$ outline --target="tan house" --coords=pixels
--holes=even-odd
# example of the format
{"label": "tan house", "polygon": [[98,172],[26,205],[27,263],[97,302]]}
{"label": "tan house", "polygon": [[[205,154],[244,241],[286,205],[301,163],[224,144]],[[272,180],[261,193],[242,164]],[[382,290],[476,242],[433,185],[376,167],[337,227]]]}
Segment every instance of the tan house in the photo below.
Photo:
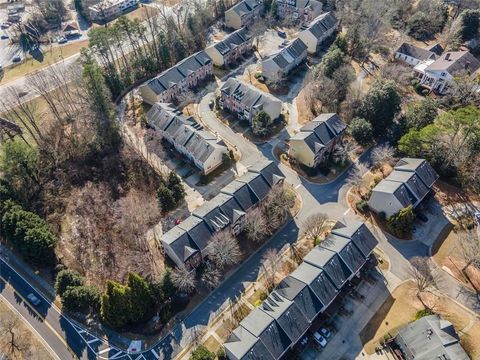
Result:
{"label": "tan house", "polygon": [[272,121],[276,119],[280,116],[282,109],[282,102],[278,99],[270,94],[264,92],[249,84],[234,78],[229,78],[223,85],[220,90],[221,94],[220,101],[220,105],[222,109],[227,110],[235,114],[239,119],[251,121],[259,112],[264,111],[269,115]]}
{"label": "tan house", "polygon": [[248,53],[252,47],[252,40],[246,29],[247,28],[242,28],[226,36],[223,40],[212,45],[206,48],[205,52],[209,55],[212,60],[214,65],[220,67],[229,66],[233,64],[242,56]]}
{"label": "tan house", "polygon": [[322,114],[301,128],[299,132],[290,138],[289,156],[305,166],[314,167],[325,161],[332,151],[335,145],[341,138],[346,129],[346,124],[341,120],[337,114],[333,113]]}
{"label": "tan house", "polygon": [[287,18],[291,18],[292,21],[297,22],[301,25],[306,24],[310,22],[319,15],[321,14],[322,8],[322,3],[316,0],[277,0],[277,14],[281,19]]}
{"label": "tan house", "polygon": [[263,10],[263,3],[259,0],[244,0],[241,1],[225,12],[225,24],[228,28],[239,29],[243,27],[247,27],[253,23],[256,18],[258,18]]}
{"label": "tan house", "polygon": [[320,15],[313,20],[306,29],[300,32],[298,36],[306,45],[308,49],[308,53],[313,54],[319,51],[324,42],[332,36],[336,32],[339,22],[335,17],[332,12],[327,12]]}
{"label": "tan house", "polygon": [[283,79],[292,71],[304,62],[307,56],[307,47],[303,42],[303,41],[297,38],[291,42],[281,50],[262,60],[262,75],[269,81],[277,81]]}
{"label": "tan house", "polygon": [[97,4],[89,7],[89,12],[90,20],[95,21],[105,21],[112,20],[122,15],[126,11],[138,5],[139,0],[103,0]]}
{"label": "tan house", "polygon": [[202,81],[213,74],[213,67],[212,60],[205,51],[200,51],[181,61],[172,67],[166,70],[159,75],[139,87],[142,98],[145,103],[152,105],[158,102],[167,103],[175,101],[181,93],[195,87]]}
{"label": "tan house", "polygon": [[164,139],[174,146],[176,150],[187,158],[197,167],[201,170],[203,174],[208,174],[217,168],[222,164],[224,154],[228,154],[228,150],[224,143],[212,134],[206,131],[192,118],[188,118],[170,104],[161,103],[157,103],[148,111],[147,116],[148,124],[154,129],[159,132]]}

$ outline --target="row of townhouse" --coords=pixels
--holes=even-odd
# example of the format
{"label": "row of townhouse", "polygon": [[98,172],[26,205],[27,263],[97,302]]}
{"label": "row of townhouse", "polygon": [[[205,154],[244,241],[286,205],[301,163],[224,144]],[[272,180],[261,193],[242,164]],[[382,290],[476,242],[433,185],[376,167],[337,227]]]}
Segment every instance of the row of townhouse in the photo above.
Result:
{"label": "row of townhouse", "polygon": [[250,26],[260,16],[263,11],[263,2],[259,0],[243,0],[238,3],[229,9],[225,13],[225,23],[226,27],[235,29],[239,29]]}
{"label": "row of townhouse", "polygon": [[174,66],[166,70],[159,75],[139,87],[143,101],[151,105],[155,104],[156,102],[167,103],[175,101],[180,95],[189,89],[196,87],[202,81],[213,75],[213,65],[212,60],[205,51],[200,51],[186,58],[178,63]]}
{"label": "row of townhouse", "polygon": [[339,25],[339,22],[336,18],[332,12],[327,12],[322,14],[317,17],[304,29],[299,33],[298,38],[302,40],[307,47],[308,53],[313,54],[317,53],[321,48],[326,41],[333,37]]}
{"label": "row of townhouse", "polygon": [[95,21],[105,21],[112,20],[122,15],[126,11],[132,8],[137,6],[139,4],[139,0],[104,0],[96,4],[89,7],[89,12],[90,20]]}
{"label": "row of townhouse", "polygon": [[222,164],[224,155],[228,155],[228,150],[224,143],[215,136],[205,130],[191,117],[188,118],[171,104],[161,103],[157,103],[147,112],[147,119],[149,126],[160,133],[164,139],[174,146],[176,150],[185,156],[197,166],[201,170],[203,174],[208,174],[217,168]]}
{"label": "row of townhouse", "polygon": [[352,221],[346,224],[338,223],[327,238],[308,253],[299,267],[283,280],[267,298],[260,307],[252,311],[231,334],[224,345],[228,359],[233,360],[259,359],[272,360],[286,358],[287,353],[304,335],[310,328],[319,315],[326,311],[334,301],[348,282],[358,275],[361,270],[371,259],[373,250],[378,242],[364,223]]}
{"label": "row of townhouse", "polygon": [[262,60],[262,75],[269,81],[276,81],[285,78],[293,70],[302,63],[304,62],[307,57],[307,47],[301,39],[297,38],[289,43],[289,44],[277,52]]}
{"label": "row of townhouse", "polygon": [[277,16],[282,19],[286,18],[290,18],[295,21],[301,24],[305,24],[310,22],[320,14],[322,10],[322,3],[316,0],[277,0]]}
{"label": "row of townhouse", "polygon": [[323,44],[335,34],[339,23],[331,11],[318,16],[304,29],[300,31],[299,36],[277,52],[262,60],[262,74],[268,81],[277,81],[285,77],[307,59],[307,53],[313,54],[318,52]]}
{"label": "row of townhouse", "polygon": [[208,254],[208,242],[217,231],[226,230],[230,231],[236,236],[242,229],[246,213],[261,203],[268,195],[271,189],[275,186],[283,184],[284,175],[274,163],[270,161],[268,162],[260,163],[250,168],[246,174],[235,180],[221,190],[219,194],[192,212],[188,218],[164,234],[161,239],[161,243],[165,252],[177,266],[190,270],[199,265]]}
{"label": "row of townhouse", "polygon": [[395,214],[402,209],[412,205],[415,209],[430,192],[435,182],[439,177],[435,171],[425,159],[403,158],[394,166],[394,171],[381,181],[373,188],[371,196],[368,202],[369,207],[378,213],[384,213],[387,218]]}
{"label": "row of townhouse", "polygon": [[326,160],[330,155],[335,146],[341,139],[347,127],[337,114],[333,113],[326,113],[320,115],[302,127],[299,132],[292,136],[289,143],[289,156],[305,166],[311,167],[315,167]]}
{"label": "row of townhouse", "polygon": [[212,60],[214,65],[220,67],[225,67],[236,63],[239,58],[251,51],[252,47],[252,39],[246,28],[241,28],[228,35],[222,40],[206,48],[205,52],[209,55]]}
{"label": "row of townhouse", "polygon": [[264,111],[269,115],[272,121],[276,119],[281,115],[282,109],[282,102],[275,97],[258,89],[252,85],[239,80],[235,78],[229,78],[220,89],[220,98],[219,103],[221,108],[233,112],[239,119],[251,122],[252,120],[259,112]]}
{"label": "row of townhouse", "polygon": [[440,94],[445,94],[455,81],[454,79],[456,75],[467,74],[473,78],[477,76],[480,70],[480,61],[476,58],[468,51],[453,51],[443,52],[443,48],[438,45],[425,49],[404,42],[395,53],[395,59],[413,67],[414,76],[419,80],[421,85]]}

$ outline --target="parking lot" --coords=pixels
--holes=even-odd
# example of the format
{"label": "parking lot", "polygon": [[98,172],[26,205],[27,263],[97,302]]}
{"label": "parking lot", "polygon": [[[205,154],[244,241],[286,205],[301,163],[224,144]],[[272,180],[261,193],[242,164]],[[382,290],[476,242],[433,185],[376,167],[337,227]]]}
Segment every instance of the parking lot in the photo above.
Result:
{"label": "parking lot", "polygon": [[[21,55],[21,49],[16,45],[10,45],[11,27],[2,26],[0,30],[0,37],[0,63],[3,67],[7,66],[11,64],[14,57]],[[8,18],[6,1],[0,1],[0,24],[5,24]]]}
{"label": "parking lot", "polygon": [[362,280],[355,290],[343,298],[341,304],[337,304],[334,314],[331,313],[329,318],[325,318],[318,327],[326,327],[332,332],[331,336],[327,338],[327,344],[323,347],[311,338],[307,347],[299,357],[304,360],[312,360],[369,359],[368,356],[362,353],[363,346],[358,335],[363,328],[387,298],[389,294],[384,278],[375,268],[365,280]]}

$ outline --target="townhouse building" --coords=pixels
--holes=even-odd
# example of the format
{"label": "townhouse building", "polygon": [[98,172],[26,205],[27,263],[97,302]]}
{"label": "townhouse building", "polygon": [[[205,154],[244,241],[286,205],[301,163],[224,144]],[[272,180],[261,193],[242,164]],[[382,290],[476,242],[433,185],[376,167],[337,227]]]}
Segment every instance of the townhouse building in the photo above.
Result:
{"label": "townhouse building", "polygon": [[303,263],[280,283],[260,306],[243,319],[224,344],[224,349],[229,360],[260,359],[268,359],[275,360],[285,358],[287,353],[303,336],[310,328],[319,315],[326,311],[335,300],[348,282],[360,272],[371,259],[373,250],[378,242],[364,223],[352,221],[345,224],[339,223],[334,227],[334,231],[319,245],[310,251],[305,258]]}
{"label": "townhouse building", "polygon": [[161,245],[171,260],[179,267],[190,270],[199,265],[208,254],[207,244],[214,234],[220,231],[231,231],[235,236],[242,230],[246,214],[261,203],[268,195],[272,187],[283,184],[284,175],[272,161],[260,162],[255,166],[250,168],[248,172],[221,189],[220,193],[212,199],[193,211],[188,218],[164,234],[161,239]]}
{"label": "townhouse building", "polygon": [[208,174],[220,166],[223,162],[224,155],[228,155],[228,150],[225,144],[214,135],[206,131],[191,117],[187,117],[171,104],[161,103],[157,103],[147,112],[147,119],[149,126],[156,131],[180,153],[193,163],[204,174]]}
{"label": "townhouse building", "polygon": [[164,71],[159,75],[139,87],[140,95],[145,103],[152,105],[158,102],[163,103],[175,102],[182,93],[199,85],[199,83],[212,76],[213,72],[213,65],[212,60],[205,51],[200,51],[186,58],[170,68]]}
{"label": "townhouse building", "polygon": [[282,109],[282,102],[275,97],[258,89],[252,85],[234,78],[229,78],[223,85],[220,90],[220,95],[219,104],[222,109],[227,110],[235,114],[239,119],[248,121],[251,123],[252,120],[259,112],[264,111],[269,115],[272,121],[276,119],[281,115]]}
{"label": "townhouse building", "polygon": [[222,40],[206,48],[205,51],[209,56],[215,66],[222,67],[230,66],[234,64],[244,55],[250,52],[252,48],[252,39],[246,28],[241,28],[228,35]]}
{"label": "townhouse building", "polygon": [[89,7],[89,12],[90,20],[95,21],[105,21],[112,20],[122,15],[126,11],[132,8],[137,6],[139,4],[139,0],[104,0],[96,4]]}
{"label": "townhouse building", "polygon": [[395,214],[402,209],[412,205],[415,209],[430,192],[435,182],[439,176],[427,161],[423,159],[403,158],[396,164],[392,173],[380,182],[373,188],[371,196],[368,202],[369,207],[377,213],[384,213],[387,218]]}
{"label": "townhouse building", "polygon": [[294,135],[290,138],[289,151],[289,156],[301,164],[310,167],[315,167],[322,163],[329,157],[335,146],[341,139],[346,129],[346,124],[341,120],[337,114],[333,113],[328,113],[320,115],[302,127],[299,132]]}
{"label": "townhouse building", "polygon": [[238,3],[229,9],[225,13],[225,23],[226,27],[234,29],[239,29],[243,27],[248,27],[259,17],[263,10],[263,2],[259,0],[243,0]]}
{"label": "townhouse building", "polygon": [[298,38],[297,38],[284,47],[284,48],[262,60],[262,74],[267,81],[277,81],[286,78],[288,74],[304,62],[307,56],[307,46]]}
{"label": "townhouse building", "polygon": [[301,31],[298,36],[304,43],[307,47],[308,53],[313,54],[317,53],[326,42],[328,40],[333,37],[337,30],[339,22],[336,18],[332,12],[326,12],[316,17],[308,26],[308,27]]}
{"label": "townhouse building", "polygon": [[290,18],[292,21],[297,22],[301,25],[306,24],[310,22],[315,18],[321,14],[322,8],[322,3],[316,0],[277,0],[277,15],[282,19],[286,18]]}

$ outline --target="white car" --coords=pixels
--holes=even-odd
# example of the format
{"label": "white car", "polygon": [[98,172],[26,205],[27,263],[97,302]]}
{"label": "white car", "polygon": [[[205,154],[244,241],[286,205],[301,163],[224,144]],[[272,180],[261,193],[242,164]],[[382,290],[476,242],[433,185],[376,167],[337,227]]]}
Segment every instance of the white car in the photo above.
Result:
{"label": "white car", "polygon": [[323,327],[319,329],[319,331],[322,335],[323,336],[327,339],[331,337],[332,333],[331,335],[331,332],[326,328]]}
{"label": "white car", "polygon": [[315,341],[323,348],[325,348],[327,344],[327,340],[321,335],[320,334],[319,332],[315,332],[313,335]]}
{"label": "white car", "polygon": [[35,306],[38,306],[41,302],[41,300],[36,297],[33,293],[31,293],[27,295],[27,299]]}

